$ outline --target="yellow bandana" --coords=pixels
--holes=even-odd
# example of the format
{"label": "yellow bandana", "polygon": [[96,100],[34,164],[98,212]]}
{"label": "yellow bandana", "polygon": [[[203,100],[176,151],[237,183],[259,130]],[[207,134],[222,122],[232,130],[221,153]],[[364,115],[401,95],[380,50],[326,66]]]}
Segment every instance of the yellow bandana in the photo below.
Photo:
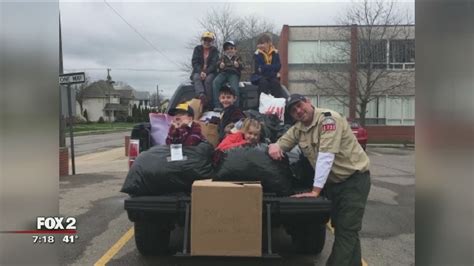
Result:
{"label": "yellow bandana", "polygon": [[263,50],[259,49],[257,50],[261,53],[262,53],[264,60],[265,64],[269,65],[270,64],[272,63],[272,53],[276,51],[273,46],[274,45],[271,45],[268,51],[269,52],[264,52]]}

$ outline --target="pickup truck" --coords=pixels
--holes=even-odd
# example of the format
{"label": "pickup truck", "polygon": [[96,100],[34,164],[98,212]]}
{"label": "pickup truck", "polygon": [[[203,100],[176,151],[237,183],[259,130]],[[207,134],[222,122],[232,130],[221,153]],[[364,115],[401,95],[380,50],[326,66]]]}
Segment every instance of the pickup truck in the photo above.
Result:
{"label": "pickup truck", "polygon": [[[319,254],[324,247],[326,232],[325,226],[329,219],[330,213],[330,201],[324,197],[312,198],[303,198],[279,197],[274,194],[264,194],[262,215],[263,219],[262,253],[264,257],[279,256],[272,249],[272,228],[278,228],[282,226],[291,237],[296,251],[303,254]],[[184,232],[183,241],[183,250],[176,255],[190,255],[189,242],[191,195],[184,193],[179,194],[169,194],[157,196],[131,196],[124,201],[124,206],[129,218],[134,224],[136,245],[139,252],[143,255],[164,255],[169,253],[170,232],[177,227],[183,227]],[[247,82],[240,82],[240,106],[242,110],[254,109],[258,110],[259,101],[257,87]],[[131,133],[131,140],[139,139],[140,153],[150,148],[150,123],[143,123],[135,126]],[[187,83],[179,86],[172,97],[169,104],[168,109],[194,97],[194,90],[192,84]],[[314,171],[308,162],[305,169],[298,167],[298,171],[306,173],[306,181],[294,180],[295,192],[301,192],[312,188],[312,178]],[[289,94],[287,89],[283,87],[287,98]]]}

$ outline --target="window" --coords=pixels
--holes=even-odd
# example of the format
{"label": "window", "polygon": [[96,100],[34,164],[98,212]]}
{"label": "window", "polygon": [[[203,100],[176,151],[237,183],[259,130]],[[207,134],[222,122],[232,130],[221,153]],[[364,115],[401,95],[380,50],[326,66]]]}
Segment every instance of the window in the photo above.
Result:
{"label": "window", "polygon": [[348,96],[337,96],[337,100],[334,96],[320,96],[319,99],[320,101],[318,107],[330,109],[340,113],[341,114],[347,117],[349,114],[349,109],[347,105],[344,105],[341,101],[345,102],[343,103],[347,103],[350,101],[349,100]]}
{"label": "window", "polygon": [[386,108],[387,112],[387,119],[386,121],[387,125],[401,125],[402,123],[402,101],[400,97],[391,97],[391,96],[387,98],[387,104]]}
{"label": "window", "polygon": [[[415,96],[394,96],[382,95],[368,103],[366,113],[366,124],[369,125],[415,125]],[[337,96],[337,100],[334,96],[316,95],[310,95],[306,98],[310,99],[312,104],[320,108],[325,108],[333,110],[349,118],[349,107],[341,102],[341,100],[348,104],[349,100],[349,96]],[[357,112],[356,113],[356,118],[360,118]]]}
{"label": "window", "polygon": [[382,67],[386,67],[387,59],[387,40],[359,40],[358,47],[358,64],[366,64],[373,63],[372,67],[380,66]]}
{"label": "window", "polygon": [[[366,112],[365,121],[366,125],[382,125],[386,124],[385,113],[385,100],[386,96],[382,96],[372,100],[367,104],[366,108]],[[358,118],[360,117],[358,112],[356,112],[356,117]],[[359,108],[359,105],[356,107]]]}
{"label": "window", "polygon": [[402,100],[402,112],[403,124],[406,125],[414,125],[415,123],[415,99],[412,95],[412,97],[403,97]]}
{"label": "window", "polygon": [[306,96],[306,98],[308,98],[311,102],[313,106],[318,106],[318,96]]}
{"label": "window", "polygon": [[288,60],[288,64],[311,64],[316,63],[318,59],[317,57],[319,48],[318,41],[297,41],[293,42],[289,42],[288,53],[289,51]]}
{"label": "window", "polygon": [[415,66],[415,40],[391,40],[389,44],[390,46],[390,69],[413,69]]}
{"label": "window", "polygon": [[415,41],[413,40],[391,40],[390,43],[390,63],[414,63],[415,61]]}
{"label": "window", "polygon": [[350,58],[349,55],[350,50],[349,43],[345,41],[290,41],[289,44],[289,53],[288,58],[289,64],[317,64],[348,63]]}
{"label": "window", "polygon": [[320,50],[319,52],[320,62],[325,63],[349,63],[350,59],[350,43],[343,41],[320,41]]}
{"label": "window", "polygon": [[414,96],[388,96],[387,99],[386,114],[387,112],[387,125],[414,125],[415,123],[414,108],[415,104],[415,100]]}
{"label": "window", "polygon": [[[414,107],[415,108],[415,96],[388,96],[384,95],[377,98],[368,103],[367,107],[366,118],[366,124],[369,125],[415,125]],[[357,113],[357,117],[359,117]]]}

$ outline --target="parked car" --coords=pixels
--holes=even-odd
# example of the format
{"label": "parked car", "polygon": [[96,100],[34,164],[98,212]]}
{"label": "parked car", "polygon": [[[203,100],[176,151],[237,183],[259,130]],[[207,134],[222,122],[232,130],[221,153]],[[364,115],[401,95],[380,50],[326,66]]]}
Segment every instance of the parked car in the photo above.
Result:
{"label": "parked car", "polygon": [[368,142],[368,137],[367,130],[363,127],[356,121],[348,121],[351,127],[352,131],[356,137],[359,143],[362,147],[365,151],[366,150],[367,140]]}

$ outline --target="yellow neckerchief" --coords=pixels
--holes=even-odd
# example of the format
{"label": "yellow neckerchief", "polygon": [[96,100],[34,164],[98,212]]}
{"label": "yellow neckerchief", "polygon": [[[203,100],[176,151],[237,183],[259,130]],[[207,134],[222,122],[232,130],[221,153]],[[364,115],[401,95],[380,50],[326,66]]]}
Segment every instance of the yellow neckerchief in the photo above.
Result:
{"label": "yellow neckerchief", "polygon": [[259,53],[262,53],[264,60],[265,64],[267,64],[267,65],[272,63],[272,54],[275,50],[276,51],[273,46],[272,44],[269,48],[269,51],[267,53],[260,49],[258,49]]}

